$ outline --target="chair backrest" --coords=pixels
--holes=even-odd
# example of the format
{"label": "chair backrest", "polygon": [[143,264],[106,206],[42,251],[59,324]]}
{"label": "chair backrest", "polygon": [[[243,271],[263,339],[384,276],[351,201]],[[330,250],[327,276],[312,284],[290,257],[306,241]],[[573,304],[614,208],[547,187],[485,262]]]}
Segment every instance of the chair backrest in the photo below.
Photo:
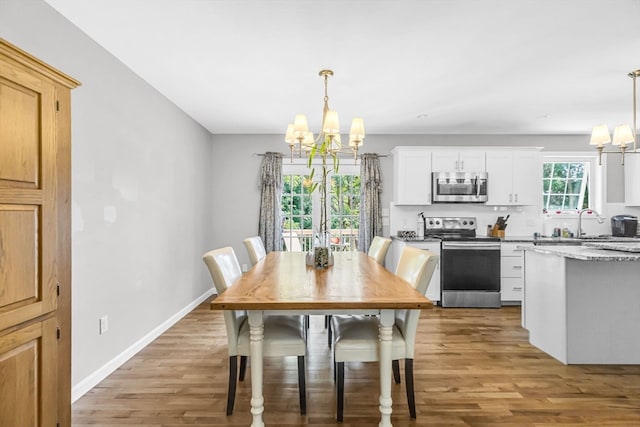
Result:
{"label": "chair backrest", "polygon": [[384,265],[384,261],[389,248],[391,243],[391,239],[378,236],[375,236],[372,242],[368,251],[368,255],[376,260],[380,264]]}
{"label": "chair backrest", "polygon": [[283,237],[285,244],[286,251],[293,252],[303,252],[302,248],[298,234],[294,232],[283,232]]}
{"label": "chair backrest", "polygon": [[257,264],[260,260],[266,256],[266,250],[262,241],[261,237],[257,236],[244,239],[243,242],[247,250],[250,260],[253,265]]}
{"label": "chair backrest", "polygon": [[[438,264],[439,256],[428,251],[412,247],[405,246],[400,257],[396,271],[396,275],[402,278],[411,284],[421,295],[425,295],[433,274]],[[415,346],[415,337],[420,314],[421,310],[396,310],[396,324],[400,329],[406,344],[406,358],[413,358]]]}
{"label": "chair backrest", "polygon": [[[208,252],[203,255],[203,260],[207,266],[218,295],[222,294],[242,276],[242,272],[237,258],[234,251],[231,247],[224,247],[224,248],[213,250]],[[238,310],[224,310],[224,316],[227,333],[228,343],[228,350],[230,356],[237,354],[238,340],[238,336],[241,324],[247,317],[246,311]]]}

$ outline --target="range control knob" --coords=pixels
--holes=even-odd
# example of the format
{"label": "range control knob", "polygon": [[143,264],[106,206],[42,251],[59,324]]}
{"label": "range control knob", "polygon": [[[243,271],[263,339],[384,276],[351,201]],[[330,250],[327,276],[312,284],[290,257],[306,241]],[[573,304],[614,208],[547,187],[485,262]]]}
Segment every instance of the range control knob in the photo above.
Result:
{"label": "range control knob", "polygon": [[467,221],[465,219],[465,222],[464,220],[462,224],[466,226],[467,225]]}
{"label": "range control knob", "polygon": [[470,222],[469,220],[469,225],[473,225],[474,223],[474,222],[472,219]]}
{"label": "range control knob", "polygon": [[436,223],[436,225],[440,225],[440,221],[437,220]]}
{"label": "range control knob", "polygon": [[433,225],[434,224],[433,220],[430,220],[429,223],[429,225]]}

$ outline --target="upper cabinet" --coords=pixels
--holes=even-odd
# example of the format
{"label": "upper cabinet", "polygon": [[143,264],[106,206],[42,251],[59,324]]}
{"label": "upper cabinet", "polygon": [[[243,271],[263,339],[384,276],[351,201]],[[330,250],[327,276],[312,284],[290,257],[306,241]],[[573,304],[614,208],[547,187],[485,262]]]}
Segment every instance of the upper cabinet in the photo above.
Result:
{"label": "upper cabinet", "polygon": [[484,172],[486,167],[485,160],[485,150],[468,150],[433,150],[432,155],[432,172]]}
{"label": "upper cabinet", "polygon": [[540,160],[540,154],[538,149],[509,149],[507,150],[494,150],[486,152],[486,168],[488,175],[488,205],[537,205],[541,199],[542,171]]}
{"label": "upper cabinet", "polygon": [[398,205],[427,205],[431,204],[431,151],[425,147],[397,147],[392,150],[394,169],[394,202]]}

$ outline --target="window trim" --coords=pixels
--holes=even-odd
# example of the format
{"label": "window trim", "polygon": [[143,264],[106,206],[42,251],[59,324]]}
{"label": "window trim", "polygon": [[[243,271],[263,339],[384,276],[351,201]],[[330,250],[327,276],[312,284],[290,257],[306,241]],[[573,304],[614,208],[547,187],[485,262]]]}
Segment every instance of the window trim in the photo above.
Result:
{"label": "window trim", "polygon": [[[546,151],[542,152],[541,167],[548,162],[589,162],[589,193],[591,209],[596,210],[603,218],[606,214],[605,209],[605,196],[604,192],[605,184],[605,166],[598,166],[598,157],[597,153],[591,152],[558,152]],[[548,211],[546,215],[578,217],[577,211],[571,211],[567,210],[559,214]]]}

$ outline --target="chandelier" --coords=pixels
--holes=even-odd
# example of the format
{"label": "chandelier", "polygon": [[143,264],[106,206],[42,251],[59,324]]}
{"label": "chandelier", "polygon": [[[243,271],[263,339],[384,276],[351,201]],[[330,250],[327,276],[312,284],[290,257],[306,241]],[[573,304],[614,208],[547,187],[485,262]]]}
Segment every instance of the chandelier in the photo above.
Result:
{"label": "chandelier", "polygon": [[299,157],[303,157],[303,153],[308,153],[316,147],[324,142],[328,151],[333,154],[348,151],[353,152],[354,158],[357,162],[357,155],[359,147],[363,145],[363,140],[365,136],[364,126],[362,118],[353,118],[349,134],[348,148],[343,149],[340,134],[338,114],[335,110],[330,110],[328,103],[329,98],[327,88],[328,82],[328,78],[334,74],[332,70],[325,69],[319,72],[319,76],[324,78],[324,105],[322,119],[322,127],[316,139],[308,127],[307,120],[305,114],[299,114],[295,115],[294,123],[288,124],[285,136],[285,142],[289,145],[291,154],[291,161],[293,162],[294,153],[298,145],[298,153]]}
{"label": "chandelier", "polygon": [[[625,153],[628,148],[628,144],[632,143],[633,153],[635,153],[637,147],[636,134],[637,130],[636,115],[637,104],[636,97],[636,79],[640,74],[640,70],[636,70],[627,74],[633,79],[633,129],[627,124],[620,125],[615,127],[612,141],[608,126],[605,124],[598,125],[593,127],[591,136],[590,145],[595,145],[598,152],[599,165],[601,165],[602,154],[619,153],[623,156],[620,164],[624,165],[624,159]],[[612,142],[613,145],[619,146],[619,151],[604,151],[604,145]]]}

